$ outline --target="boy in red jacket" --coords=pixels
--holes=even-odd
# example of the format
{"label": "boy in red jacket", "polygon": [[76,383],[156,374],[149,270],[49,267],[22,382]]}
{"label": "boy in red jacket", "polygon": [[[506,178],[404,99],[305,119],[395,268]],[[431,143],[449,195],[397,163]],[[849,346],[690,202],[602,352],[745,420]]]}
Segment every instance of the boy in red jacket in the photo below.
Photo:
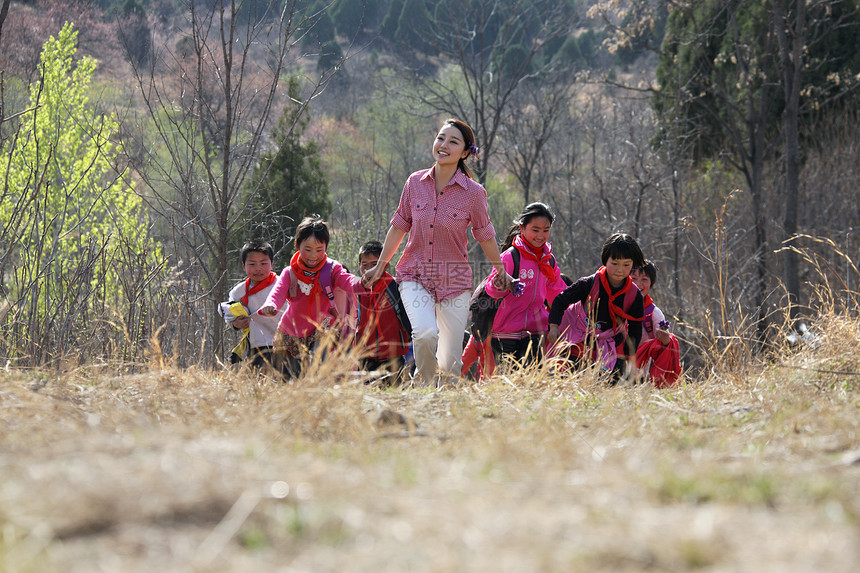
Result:
{"label": "boy in red jacket", "polygon": [[[387,264],[386,270],[380,280],[367,290],[356,290],[359,304],[359,320],[356,332],[356,344],[363,347],[360,357],[360,368],[367,371],[380,370],[387,370],[394,373],[401,373],[405,364],[405,357],[409,349],[409,334],[401,322],[389,298],[392,290],[388,287],[395,280],[387,271]],[[376,266],[382,251],[382,244],[378,241],[369,241],[362,246],[359,252],[360,275]]]}

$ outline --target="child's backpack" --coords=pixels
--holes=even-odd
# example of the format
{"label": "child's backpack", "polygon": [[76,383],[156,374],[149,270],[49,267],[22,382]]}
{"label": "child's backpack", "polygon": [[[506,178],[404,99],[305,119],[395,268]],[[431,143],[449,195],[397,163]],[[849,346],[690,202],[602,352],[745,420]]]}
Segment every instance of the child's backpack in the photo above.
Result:
{"label": "child's backpack", "polygon": [[399,290],[399,285],[396,280],[392,280],[386,287],[385,292],[386,298],[394,311],[402,327],[406,334],[406,342],[411,341],[412,326],[403,304]]}
{"label": "child's backpack", "polygon": [[[470,300],[470,331],[477,341],[482,342],[491,334],[495,316],[504,297],[496,299],[486,292],[486,286],[489,276],[479,284]],[[520,255],[519,251],[515,246],[508,249],[511,253],[514,265],[513,274],[514,279],[519,278]]]}
{"label": "child's backpack", "polygon": [[[616,349],[613,338],[620,332],[625,331],[626,323],[600,329],[590,325],[591,319],[589,315],[597,303],[600,291],[600,279],[595,273],[592,287],[584,302],[577,302],[565,311],[565,318],[562,323],[568,323],[562,331],[562,335],[574,356],[582,356],[587,353],[592,360],[597,360],[599,355],[607,369],[612,369],[616,362]],[[622,310],[627,313],[632,305],[639,288],[631,287],[625,294],[621,306]],[[589,333],[595,337],[594,348],[586,348],[585,343]]]}

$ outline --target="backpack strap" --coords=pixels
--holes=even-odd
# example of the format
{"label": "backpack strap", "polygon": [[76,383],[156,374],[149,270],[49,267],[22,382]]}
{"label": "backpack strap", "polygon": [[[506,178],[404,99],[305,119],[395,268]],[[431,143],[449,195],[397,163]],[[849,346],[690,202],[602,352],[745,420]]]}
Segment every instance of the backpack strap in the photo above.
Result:
{"label": "backpack strap", "polygon": [[644,309],[643,316],[643,327],[650,336],[653,332],[654,328],[653,318],[653,314],[655,306],[653,302]]}
{"label": "backpack strap", "polygon": [[332,276],[333,260],[329,257],[319,272],[319,281],[323,291],[329,300],[331,308],[335,315],[339,315],[335,302],[335,296],[332,281]]}
{"label": "backpack strap", "polygon": [[508,249],[511,253],[514,266],[512,278],[515,280],[519,279],[519,275],[521,255],[519,251],[516,247],[513,246]]}
{"label": "backpack strap", "polygon": [[638,288],[631,287],[625,294],[622,304],[622,308],[625,313],[629,314],[629,310],[635,300],[636,296],[639,292]]}

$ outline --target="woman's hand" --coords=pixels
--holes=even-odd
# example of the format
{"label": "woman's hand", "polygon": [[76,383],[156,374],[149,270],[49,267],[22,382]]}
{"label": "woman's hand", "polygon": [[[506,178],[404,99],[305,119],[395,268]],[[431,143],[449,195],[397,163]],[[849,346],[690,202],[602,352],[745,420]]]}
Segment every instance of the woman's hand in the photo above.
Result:
{"label": "woman's hand", "polygon": [[493,280],[493,286],[498,290],[502,291],[512,289],[513,279],[502,267],[502,270],[497,272]]}
{"label": "woman's hand", "polygon": [[272,305],[265,305],[258,310],[258,314],[265,316],[273,316],[277,313],[277,309]]}
{"label": "woman's hand", "polygon": [[369,289],[381,278],[384,272],[385,265],[377,263],[374,267],[365,272],[362,276],[361,283],[364,288]]}

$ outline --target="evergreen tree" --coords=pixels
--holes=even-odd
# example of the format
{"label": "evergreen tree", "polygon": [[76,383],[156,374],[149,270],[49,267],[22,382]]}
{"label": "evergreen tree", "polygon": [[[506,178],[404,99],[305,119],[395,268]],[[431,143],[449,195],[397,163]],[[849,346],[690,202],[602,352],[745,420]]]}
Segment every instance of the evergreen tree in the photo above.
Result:
{"label": "evergreen tree", "polygon": [[428,49],[428,44],[425,38],[433,37],[433,24],[425,0],[405,0],[401,11],[395,36],[395,40],[402,45],[420,52]]}
{"label": "evergreen tree", "polygon": [[302,42],[305,47],[316,47],[335,40],[335,25],[332,19],[326,0],[318,0],[309,7],[306,13],[307,20],[302,24],[302,28],[306,30]]}
{"label": "evergreen tree", "polygon": [[[271,134],[278,147],[276,151],[263,155],[253,177],[254,187],[257,191],[254,202],[255,210],[251,232],[253,236],[262,237],[272,242],[276,249],[284,248],[289,253],[292,248],[292,241],[296,227],[303,217],[315,213],[325,217],[330,214],[329,188],[321,167],[317,144],[312,141],[302,144],[302,136],[308,125],[307,115],[299,115],[299,107],[293,102],[286,106],[277,126]],[[291,102],[298,96],[299,82],[293,77],[289,81],[289,90]]]}
{"label": "evergreen tree", "polygon": [[375,16],[377,10],[378,4],[377,0],[337,0],[331,10],[331,16],[337,33],[349,39],[353,38],[360,33],[362,29],[368,26]]}
{"label": "evergreen tree", "polygon": [[395,40],[401,13],[402,13],[405,0],[391,0],[388,5],[388,10],[383,19],[380,31],[380,35],[384,38],[390,40]]}

